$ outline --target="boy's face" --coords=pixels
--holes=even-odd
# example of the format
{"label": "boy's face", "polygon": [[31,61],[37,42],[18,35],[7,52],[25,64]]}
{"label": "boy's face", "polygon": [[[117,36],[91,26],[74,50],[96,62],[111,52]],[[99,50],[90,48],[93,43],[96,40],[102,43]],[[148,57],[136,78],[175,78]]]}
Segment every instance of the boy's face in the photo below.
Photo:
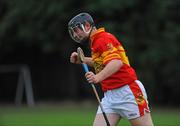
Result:
{"label": "boy's face", "polygon": [[80,24],[76,26],[69,29],[70,34],[73,39],[77,42],[80,43],[85,40],[89,37],[89,33],[86,32],[90,29],[89,28],[88,25],[84,25]]}
{"label": "boy's face", "polygon": [[79,27],[75,27],[74,29],[73,27],[73,37],[79,39],[81,41],[86,38],[87,35],[86,34],[83,30],[83,29]]}

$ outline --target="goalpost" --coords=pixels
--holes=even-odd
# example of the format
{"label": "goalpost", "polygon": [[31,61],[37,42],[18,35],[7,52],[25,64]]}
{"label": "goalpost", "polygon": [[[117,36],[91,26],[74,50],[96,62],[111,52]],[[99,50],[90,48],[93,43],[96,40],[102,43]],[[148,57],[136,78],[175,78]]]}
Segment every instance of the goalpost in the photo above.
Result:
{"label": "goalpost", "polygon": [[30,70],[28,66],[23,64],[24,65],[0,65],[0,73],[10,73],[17,72],[18,74],[18,80],[16,90],[15,100],[15,104],[18,106],[22,105],[23,95],[24,90],[25,92],[27,104],[29,107],[33,107],[35,105],[33,93],[31,77],[30,72]]}

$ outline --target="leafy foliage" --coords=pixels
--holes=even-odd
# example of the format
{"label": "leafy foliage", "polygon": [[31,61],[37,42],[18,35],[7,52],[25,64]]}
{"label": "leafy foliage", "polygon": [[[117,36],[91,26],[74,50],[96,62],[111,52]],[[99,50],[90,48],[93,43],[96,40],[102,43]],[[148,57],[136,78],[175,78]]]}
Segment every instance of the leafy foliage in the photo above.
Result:
{"label": "leafy foliage", "polygon": [[180,81],[180,66],[179,68],[180,61],[178,57],[180,53],[180,26],[179,21],[180,13],[180,2],[177,0],[168,0],[164,1],[154,0],[145,1],[135,0],[100,0],[92,1],[94,0],[78,1],[70,0],[66,1],[52,0],[54,1],[44,0],[0,0],[0,51],[2,55],[5,52],[14,52],[20,46],[21,48],[38,47],[42,53],[60,52],[63,53],[63,58],[68,57],[69,52],[69,48],[75,48],[71,41],[67,32],[67,23],[70,18],[80,12],[85,11],[92,14],[98,27],[103,26],[121,40],[123,44],[128,51],[127,54],[128,54],[132,65],[136,70],[140,78],[144,83],[149,93],[151,91],[150,98],[153,102],[174,104],[178,102],[180,105],[180,101],[175,98],[180,98],[179,92],[180,88],[178,84]]}

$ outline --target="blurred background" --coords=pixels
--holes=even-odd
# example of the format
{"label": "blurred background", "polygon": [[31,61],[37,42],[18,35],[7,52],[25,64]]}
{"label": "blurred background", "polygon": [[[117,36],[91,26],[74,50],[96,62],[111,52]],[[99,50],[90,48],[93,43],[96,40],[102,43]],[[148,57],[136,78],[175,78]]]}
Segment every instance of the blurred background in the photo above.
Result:
{"label": "blurred background", "polygon": [[[107,31],[115,35],[123,44],[127,52],[131,65],[136,71],[139,78],[143,83],[147,91],[149,98],[150,106],[154,111],[159,112],[154,114],[154,120],[158,122],[159,113],[165,113],[163,108],[167,108],[171,111],[172,115],[179,116],[180,111],[180,57],[180,25],[180,0],[167,0],[163,1],[157,0],[93,0],[86,0],[82,1],[72,0],[0,0],[0,125],[4,126],[15,125],[14,116],[10,115],[18,111],[28,113],[31,109],[35,112],[53,108],[54,112],[62,112],[61,107],[69,105],[76,106],[74,109],[69,106],[68,110],[79,110],[77,106],[85,106],[85,110],[91,110],[90,106],[94,106],[89,119],[89,124],[93,123],[93,117],[96,110],[96,100],[91,88],[87,83],[84,77],[82,66],[69,63],[69,55],[79,46],[83,48],[87,56],[90,55],[89,49],[84,45],[80,45],[74,42],[70,37],[68,33],[67,23],[72,17],[81,12],[87,12],[91,14],[95,22],[97,27],[105,27]],[[37,121],[26,121],[26,123],[21,123],[22,119],[17,125],[23,125],[30,124]],[[56,117],[46,117],[49,118],[58,118],[55,121],[51,120],[48,125],[51,125],[59,119],[60,115]],[[179,119],[175,120],[173,116],[169,124],[175,123]],[[102,95],[99,85],[97,86],[98,92]],[[43,122],[44,118],[40,116],[42,120],[38,122]],[[58,123],[57,125],[66,125]],[[159,125],[166,125],[159,123]],[[29,109],[29,107],[34,107]]]}

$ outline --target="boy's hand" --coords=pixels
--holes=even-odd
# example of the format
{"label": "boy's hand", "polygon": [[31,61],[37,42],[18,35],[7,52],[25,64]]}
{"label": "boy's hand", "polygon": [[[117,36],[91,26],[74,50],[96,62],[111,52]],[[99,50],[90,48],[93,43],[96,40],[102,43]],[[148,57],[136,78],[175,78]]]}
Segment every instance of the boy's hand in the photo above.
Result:
{"label": "boy's hand", "polygon": [[95,84],[100,82],[100,80],[97,75],[96,76],[93,72],[89,71],[91,72],[87,72],[85,75],[86,78],[89,83],[94,83]]}
{"label": "boy's hand", "polygon": [[78,53],[77,52],[73,52],[70,57],[70,61],[71,63],[80,64],[81,63],[79,58],[78,57]]}

